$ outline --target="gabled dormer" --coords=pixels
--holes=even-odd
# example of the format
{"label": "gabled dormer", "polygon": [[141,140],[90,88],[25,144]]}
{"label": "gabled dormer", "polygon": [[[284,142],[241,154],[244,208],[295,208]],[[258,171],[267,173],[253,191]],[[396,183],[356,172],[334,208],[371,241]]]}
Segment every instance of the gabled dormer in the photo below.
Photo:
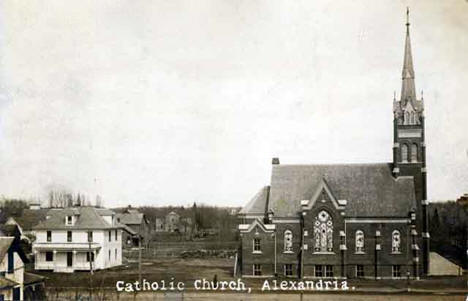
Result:
{"label": "gabled dormer", "polygon": [[65,225],[68,226],[74,226],[76,224],[78,217],[78,215],[70,213],[65,216]]}

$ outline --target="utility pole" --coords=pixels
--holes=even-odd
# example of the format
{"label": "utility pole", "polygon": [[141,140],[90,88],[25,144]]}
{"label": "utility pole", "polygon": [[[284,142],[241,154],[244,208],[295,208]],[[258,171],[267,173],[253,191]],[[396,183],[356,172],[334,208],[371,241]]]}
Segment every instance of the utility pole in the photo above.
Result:
{"label": "utility pole", "polygon": [[139,282],[141,286],[142,280],[142,257],[141,242],[141,238],[142,238],[140,234],[139,235],[138,243],[139,259]]}
{"label": "utility pole", "polygon": [[89,234],[88,234],[89,252],[88,252],[90,268],[90,275],[89,279],[90,283],[90,299],[92,299],[92,293],[93,283],[92,279],[93,275],[93,267],[92,263],[94,258],[94,253],[91,252],[91,242],[89,238]]}

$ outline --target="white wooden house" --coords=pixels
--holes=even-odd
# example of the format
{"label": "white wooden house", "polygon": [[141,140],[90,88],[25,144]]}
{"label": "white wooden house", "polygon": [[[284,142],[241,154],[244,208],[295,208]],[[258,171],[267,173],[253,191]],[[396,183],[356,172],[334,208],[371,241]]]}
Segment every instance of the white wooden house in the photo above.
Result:
{"label": "white wooden house", "polygon": [[91,207],[71,207],[73,208],[51,209],[48,213],[46,219],[33,228],[36,234],[36,240],[33,244],[33,252],[35,256],[35,270],[51,270],[55,272],[72,272],[78,270],[94,270],[105,269],[120,265],[122,261],[122,230],[124,226],[117,222],[114,212],[110,210]]}

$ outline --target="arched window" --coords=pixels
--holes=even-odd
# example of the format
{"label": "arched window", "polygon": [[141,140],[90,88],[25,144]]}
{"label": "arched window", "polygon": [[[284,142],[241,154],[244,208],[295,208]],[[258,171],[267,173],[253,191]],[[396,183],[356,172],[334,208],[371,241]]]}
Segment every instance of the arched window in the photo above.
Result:
{"label": "arched window", "polygon": [[398,230],[394,230],[392,233],[392,253],[399,253],[400,251],[401,240],[400,237],[400,233]]}
{"label": "arched window", "polygon": [[408,146],[406,144],[402,144],[401,151],[401,161],[404,162],[408,162]]}
{"label": "arched window", "polygon": [[333,223],[332,218],[327,211],[321,210],[315,218],[314,227],[314,252],[333,252]]}
{"label": "arched window", "polygon": [[355,249],[356,253],[363,253],[364,251],[364,235],[363,231],[359,230],[357,230],[355,236],[355,244],[356,248]]}
{"label": "arched window", "polygon": [[292,231],[288,230],[287,229],[284,233],[284,252],[291,252],[293,251],[292,247],[293,245],[292,240],[293,236]]}
{"label": "arched window", "polygon": [[418,154],[418,148],[417,144],[413,143],[411,146],[411,162],[416,162],[418,161],[418,157],[417,152]]}

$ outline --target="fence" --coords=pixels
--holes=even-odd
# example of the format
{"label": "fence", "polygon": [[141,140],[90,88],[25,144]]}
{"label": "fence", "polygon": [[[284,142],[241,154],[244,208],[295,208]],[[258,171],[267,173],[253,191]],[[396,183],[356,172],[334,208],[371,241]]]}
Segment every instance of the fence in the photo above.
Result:
{"label": "fence", "polygon": [[[192,242],[160,242],[151,244],[149,247],[142,249],[142,258],[147,259],[151,258],[172,257],[229,257],[234,256],[236,250],[237,250],[239,242],[235,241],[227,242],[210,241],[198,242]],[[132,260],[138,259],[138,248],[134,248],[129,250],[124,250],[124,255],[127,259]]]}

